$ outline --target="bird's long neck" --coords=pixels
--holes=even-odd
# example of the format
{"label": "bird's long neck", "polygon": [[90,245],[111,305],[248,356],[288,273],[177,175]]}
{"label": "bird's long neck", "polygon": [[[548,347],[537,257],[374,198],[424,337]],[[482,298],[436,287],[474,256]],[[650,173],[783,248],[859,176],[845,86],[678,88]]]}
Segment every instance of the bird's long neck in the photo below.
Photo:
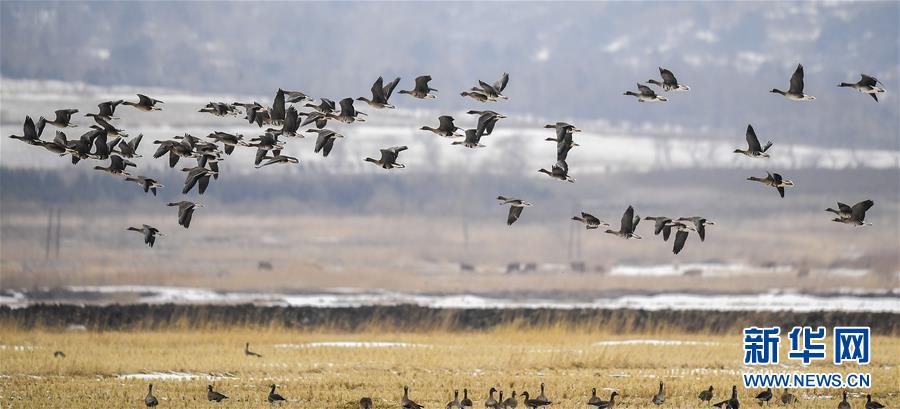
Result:
{"label": "bird's long neck", "polygon": [[275,392],[276,386],[274,385],[272,385],[270,390],[270,394],[274,394]]}
{"label": "bird's long neck", "polygon": [[774,89],[770,92],[777,93],[783,95],[787,94],[785,92],[778,89]]}
{"label": "bird's long neck", "polygon": [[841,82],[839,85],[839,87],[853,87],[855,84],[848,83],[844,82]]}

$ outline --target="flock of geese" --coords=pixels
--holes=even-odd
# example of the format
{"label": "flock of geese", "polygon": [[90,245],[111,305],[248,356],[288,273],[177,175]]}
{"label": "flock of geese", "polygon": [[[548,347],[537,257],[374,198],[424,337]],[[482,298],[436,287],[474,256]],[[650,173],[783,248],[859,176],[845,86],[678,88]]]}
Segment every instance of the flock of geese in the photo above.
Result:
{"label": "flock of geese", "polygon": [[[715,390],[711,384],[708,389],[702,390],[697,397],[700,402],[722,409],[739,409],[741,404],[739,399],[736,385],[732,386],[730,398],[712,404]],[[496,389],[491,387],[484,402],[485,409],[517,409],[519,404],[516,391],[512,390],[510,396],[504,400],[503,391],[499,391],[499,397],[495,398]],[[533,398],[526,390],[521,393],[522,401],[526,409],[536,409],[550,406],[554,402],[546,396],[544,384],[540,383],[540,395]],[[619,394],[615,391],[611,392],[609,400],[605,400],[597,396],[597,388],[592,388],[591,397],[586,401],[586,405],[594,409],[613,409],[616,405],[616,399]],[[474,402],[469,398],[468,389],[463,389],[463,398],[459,399],[459,390],[454,390],[453,399],[446,404],[446,409],[470,409],[474,408]],[[409,387],[404,385],[400,405],[400,409],[423,409],[424,406],[409,398]],[[663,382],[659,382],[659,391],[650,398],[650,402],[657,406],[661,406],[666,402],[667,396]],[[207,400],[218,403],[230,398],[215,390],[212,385],[207,385]],[[773,389],[769,388],[757,394],[754,399],[759,405],[768,404],[774,397]],[[276,392],[276,385],[272,383],[265,401],[272,403],[286,402],[285,398]],[[147,407],[156,407],[160,402],[153,394],[153,385],[150,383],[144,402]],[[779,399],[783,405],[789,405],[797,402],[798,398],[785,388]],[[871,395],[867,393],[866,398],[865,409],[881,409],[885,406],[871,399]],[[362,397],[358,403],[359,409],[373,409],[373,400],[369,397]],[[842,401],[838,403],[838,409],[851,409],[845,390]]]}
{"label": "flock of geese", "polygon": [[[337,140],[345,136],[325,127],[332,121],[348,124],[365,121],[368,115],[355,109],[353,101],[360,101],[375,109],[393,109],[390,99],[401,78],[396,78],[386,84],[380,76],[371,87],[371,97],[345,98],[336,103],[328,98],[320,98],[318,103],[303,92],[278,89],[271,107],[255,102],[211,102],[198,111],[221,117],[238,116],[242,108],[247,122],[266,128],[262,135],[247,140],[242,135],[214,131],[203,139],[186,133],[166,140],[155,140],[154,158],[168,157],[169,168],[175,168],[181,159],[196,159],[196,165],[181,168],[185,175],[182,193],[187,194],[196,188],[200,195],[204,194],[211,181],[219,178],[219,164],[238,147],[256,149],[254,167],[298,164],[300,159],[283,153],[287,139],[315,133],[314,153],[328,156]],[[131,174],[128,169],[138,167],[129,159],[138,158],[142,134],[132,138],[115,124],[117,106],[124,105],[146,112],[159,111],[164,102],[139,93],[137,101],[116,100],[99,103],[98,112],[85,114],[96,122],[79,138],[71,140],[59,129],[52,140],[40,139],[47,124],[63,129],[77,126],[72,120],[78,109],[58,109],[53,120],[40,117],[36,125],[30,116],[25,117],[23,134],[10,137],[62,156],[70,155],[73,165],[85,160],[109,160],[108,166],[94,166],[99,170],[136,184],[154,195],[164,186],[152,177]],[[482,138],[492,134],[496,124],[507,116],[491,110],[468,110],[477,120],[475,128],[464,129],[455,125],[453,116],[439,116],[437,127],[425,126],[420,128],[467,148],[483,148]],[[643,219],[654,221],[654,235],[661,235],[665,242],[675,230],[673,253],[679,254],[692,231],[705,241],[705,227],[716,224],[701,216],[683,217],[650,216]],[[569,173],[568,152],[578,145],[572,137],[581,130],[565,122],[544,125],[555,132],[555,137],[545,139],[556,143],[556,161],[549,169],[542,168],[537,171],[561,182],[576,183]],[[481,81],[459,95],[483,103],[492,103],[509,99],[504,95],[510,75],[506,72],[496,82]],[[851,206],[838,202],[838,210],[826,209],[836,215],[833,221],[856,226],[870,225],[865,219],[866,212],[875,204],[872,200],[865,200]],[[604,232],[626,239],[641,239],[636,230],[641,219],[632,206],[628,206],[622,217],[619,230],[608,229]],[[365,161],[387,170],[406,167],[397,161],[407,145],[382,148],[378,157],[365,157]],[[733,151],[754,159],[770,158],[771,141],[762,146],[752,126],[748,125],[746,133],[747,148]],[[803,66],[798,64],[787,91],[770,90],[793,101],[811,101],[816,98],[804,93]],[[651,79],[646,82],[666,92],[686,92],[691,88],[679,82],[670,70],[659,68],[661,80]],[[840,83],[838,87],[849,87],[870,95],[878,102],[877,95],[886,91],[875,77],[863,74],[857,83]],[[431,75],[416,77],[413,88],[398,93],[419,99],[434,99],[438,91],[430,86]],[[786,189],[795,184],[778,173],[769,172],[763,177],[752,176],[747,179],[776,189],[783,199]],[[178,209],[178,225],[189,228],[194,211],[204,206],[189,199],[167,204]],[[520,218],[524,208],[533,204],[521,199],[498,196],[501,205],[510,205],[506,224],[511,225]],[[639,102],[668,102],[647,85],[638,83],[636,91],[626,91],[624,95],[636,97]],[[153,247],[158,236],[165,236],[157,227],[144,224],[126,230],[141,233],[147,246]],[[610,225],[585,211],[571,219],[585,225],[587,230]]]}

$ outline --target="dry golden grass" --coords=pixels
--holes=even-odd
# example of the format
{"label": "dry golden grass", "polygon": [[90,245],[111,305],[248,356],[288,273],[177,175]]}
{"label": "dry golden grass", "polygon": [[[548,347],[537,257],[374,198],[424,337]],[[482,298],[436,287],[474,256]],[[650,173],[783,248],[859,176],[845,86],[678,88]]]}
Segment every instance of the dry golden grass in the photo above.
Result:
{"label": "dry golden grass", "polygon": [[[648,336],[604,334],[561,327],[523,330],[508,326],[488,332],[389,333],[373,329],[364,333],[301,332],[278,329],[228,329],[200,331],[174,330],[158,332],[75,332],[25,331],[8,327],[0,335],[0,408],[120,408],[141,406],[148,382],[152,382],[161,407],[188,408],[216,406],[205,399],[205,385],[214,383],[216,389],[231,397],[222,407],[269,407],[265,400],[268,385],[275,382],[288,401],[286,407],[353,408],[360,397],[371,396],[377,408],[397,408],[404,383],[411,386],[411,397],[428,408],[441,408],[450,400],[453,389],[469,388],[476,408],[481,408],[488,388],[536,392],[543,381],[555,408],[582,408],[593,386],[605,399],[613,389],[620,393],[619,407],[649,407],[659,379],[667,384],[668,400],[663,407],[675,408],[698,407],[697,392],[713,384],[718,398],[724,397],[731,385],[740,383],[741,353],[740,335],[711,337],[671,333]],[[874,363],[862,368],[852,365],[836,368],[839,372],[871,372],[874,384],[871,393],[890,408],[900,404],[899,337],[874,337]],[[124,380],[116,375],[170,371],[220,376],[219,380]],[[796,408],[836,408],[835,390],[793,391],[804,398]],[[406,347],[299,347],[303,343],[327,341],[398,342],[410,344]],[[703,342],[695,345],[594,345],[599,341],[649,338]],[[805,369],[790,362],[787,371],[829,372],[836,369],[831,364],[817,364]],[[246,340],[263,358],[245,357],[242,346]],[[743,404],[753,407],[750,396],[759,392],[739,389]],[[862,407],[864,398],[852,398],[854,407]],[[53,358],[55,350],[65,351],[66,358]],[[811,399],[816,395],[828,395],[829,399]]]}

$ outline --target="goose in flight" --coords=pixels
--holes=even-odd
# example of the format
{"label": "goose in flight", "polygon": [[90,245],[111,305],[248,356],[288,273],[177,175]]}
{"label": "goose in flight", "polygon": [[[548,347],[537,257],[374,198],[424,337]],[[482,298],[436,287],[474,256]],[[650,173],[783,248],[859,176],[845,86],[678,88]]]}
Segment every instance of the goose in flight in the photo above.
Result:
{"label": "goose in flight", "polygon": [[573,184],[576,180],[568,175],[568,166],[565,160],[558,160],[557,163],[553,165],[549,171],[544,168],[539,169],[538,172],[546,174],[552,178],[562,181],[566,181]]}
{"label": "goose in flight", "polygon": [[400,152],[408,149],[408,146],[398,146],[379,150],[382,156],[377,160],[369,157],[365,158],[365,161],[373,163],[385,169],[400,168],[405,168],[405,165],[396,162],[397,159]]}
{"label": "goose in flight", "polygon": [[748,124],[746,132],[746,139],[748,146],[747,150],[735,149],[733,153],[738,153],[753,158],[770,158],[769,154],[767,154],[767,150],[772,146],[772,142],[770,141],[763,147],[760,143],[751,124]]}
{"label": "goose in flight", "polygon": [[781,197],[783,198],[785,193],[785,188],[790,186],[794,186],[794,183],[791,181],[783,178],[780,174],[776,173],[771,173],[767,172],[767,176],[765,178],[755,177],[748,177],[747,180],[754,181],[762,183],[767,186],[774,187],[777,189]]}
{"label": "goose in flight", "polygon": [[31,145],[40,146],[42,145],[42,141],[40,139],[33,120],[30,116],[26,116],[23,126],[23,135],[11,135],[8,137],[27,143]]}
{"label": "goose in flight", "polygon": [[642,238],[634,233],[640,221],[640,216],[635,214],[633,207],[629,206],[623,214],[620,225],[620,230],[617,231],[609,229],[605,231],[606,233],[616,235],[622,238],[627,239],[633,238],[638,240]]}
{"label": "goose in flight", "polygon": [[878,102],[877,94],[886,92],[884,88],[878,86],[879,84],[883,85],[879,80],[874,77],[865,74],[861,74],[861,80],[855,83],[850,83],[842,82],[837,86],[842,87],[849,87],[857,90],[860,92],[868,94],[877,102]]}
{"label": "goose in flight", "polygon": [[354,100],[351,98],[345,98],[338,102],[341,108],[340,112],[336,115],[330,117],[344,123],[365,122],[365,118],[360,118],[359,115],[365,116],[366,114],[362,112],[357,111],[353,106]]}
{"label": "goose in flight", "polygon": [[835,222],[859,226],[871,226],[872,224],[865,221],[866,212],[875,205],[873,200],[865,200],[856,204],[851,207],[838,201],[838,210],[831,208],[827,208],[826,211],[835,213],[838,217],[831,220]]}
{"label": "goose in flight", "polygon": [[70,141],[67,142],[67,151],[71,154],[72,162],[73,164],[77,164],[80,160],[89,158],[98,159],[98,157],[90,152],[94,140],[96,140],[103,131],[97,130],[91,130],[82,135],[78,140]]}
{"label": "goose in flight", "polygon": [[101,170],[116,176],[131,176],[125,169],[129,166],[136,167],[135,163],[128,161],[117,155],[109,155],[110,163],[109,167],[95,166],[94,169],[97,170]]}
{"label": "goose in flight", "polygon": [[388,101],[394,89],[401,79],[398,77],[386,85],[383,85],[383,78],[379,76],[371,88],[372,99],[370,100],[364,97],[357,98],[357,100],[366,102],[371,107],[379,109],[385,108],[392,109],[396,107],[388,103]]}
{"label": "goose in flight", "polygon": [[509,99],[501,93],[506,88],[509,78],[509,74],[504,72],[500,79],[492,84],[489,84],[480,80],[478,82],[480,88],[472,88],[472,91],[480,92],[487,96],[489,101],[495,101],[498,99]]}
{"label": "goose in flight", "polygon": [[462,145],[468,148],[480,148],[486,146],[481,144],[480,143],[481,135],[478,134],[476,129],[467,129],[465,132],[465,139],[462,141],[454,141],[450,144],[455,145]]}
{"label": "goose in flight", "polygon": [[810,101],[815,99],[815,97],[805,94],[804,93],[804,70],[802,65],[799,63],[790,80],[790,87],[788,91],[782,91],[776,88],[771,90],[770,92],[780,94],[793,101]]}
{"label": "goose in flight", "polygon": [[716,223],[705,218],[697,216],[692,217],[681,217],[675,220],[675,222],[683,223],[689,229],[697,232],[702,242],[705,240],[705,236],[706,226],[712,226]]}
{"label": "goose in flight", "polygon": [[141,186],[146,194],[149,190],[155,197],[157,194],[157,189],[165,187],[154,179],[142,176],[127,176],[125,179],[126,181],[133,182]]}
{"label": "goose in flight", "polygon": [[299,91],[291,91],[283,90],[279,88],[279,92],[283,93],[288,103],[300,103],[306,101],[312,101],[311,97],[304,93]]}
{"label": "goose in flight", "polygon": [[420,130],[429,131],[443,137],[455,137],[462,136],[455,131],[462,129],[454,125],[454,118],[447,115],[443,115],[438,117],[439,122],[439,126],[435,128],[428,126],[424,126],[420,128]]}
{"label": "goose in flight", "polygon": [[207,137],[225,145],[223,149],[226,155],[231,155],[233,152],[236,146],[247,146],[247,143],[243,141],[243,135],[235,135],[218,131],[208,134]]}
{"label": "goose in flight", "polygon": [[318,112],[322,114],[328,114],[332,113],[336,110],[336,106],[335,102],[329,99],[325,98],[321,98],[319,104],[308,103],[303,106],[311,108]]}
{"label": "goose in flight", "polygon": [[[280,129],[274,129],[270,128],[265,131],[270,132],[274,134],[295,137],[297,131],[301,125],[300,115],[305,115],[298,112],[294,106],[287,107],[287,109],[281,122],[282,128]],[[299,137],[303,137],[302,133]]]}
{"label": "goose in flight", "polygon": [[554,124],[548,124],[544,125],[544,128],[553,129],[559,130],[560,129],[564,129],[569,132],[582,132],[582,130],[577,128],[573,125],[569,124],[565,122],[557,122]]}
{"label": "goose in flight", "polygon": [[120,138],[116,139],[111,146],[118,149],[112,152],[118,154],[121,156],[127,158],[133,158],[142,157],[137,152],[138,147],[142,139],[143,135],[139,134],[138,136],[127,141]]}
{"label": "goose in flight", "polygon": [[659,67],[660,74],[663,81],[661,82],[657,80],[653,79],[646,81],[651,84],[655,85],[661,88],[665,91],[688,91],[691,89],[687,85],[679,84],[674,75],[670,70]]}
{"label": "goose in flight", "polygon": [[425,407],[417,403],[409,398],[408,393],[409,387],[405,385],[403,386],[404,392],[400,404],[402,409],[421,409]]}
{"label": "goose in flight", "polygon": [[165,234],[161,233],[158,229],[152,226],[144,224],[140,228],[136,227],[129,227],[125,230],[140,232],[144,237],[144,241],[148,246],[152,248],[154,246],[157,236],[165,236]]}
{"label": "goose in flight", "polygon": [[667,229],[675,228],[676,230],[675,238],[673,244],[673,254],[679,254],[684,247],[689,236],[690,226],[685,222],[675,220],[677,221],[671,221],[667,227]]}
{"label": "goose in flight", "polygon": [[667,98],[658,95],[651,89],[645,85],[637,83],[638,92],[627,91],[622,95],[636,96],[639,102],[652,101],[660,101],[664,102],[667,101]]}
{"label": "goose in flight", "polygon": [[609,226],[609,224],[603,221],[588,213],[582,212],[580,217],[576,216],[572,217],[572,220],[580,222],[584,224],[586,229],[598,229],[601,225],[605,226]]}
{"label": "goose in flight", "polygon": [[129,136],[121,129],[117,128],[105,120],[99,117],[94,117],[96,124],[91,126],[91,128],[104,131],[107,136],[121,136],[125,137]]}
{"label": "goose in flight", "polygon": [[493,101],[489,97],[480,91],[475,88],[471,91],[464,91],[459,94],[464,97],[469,97],[479,102],[484,102]]}
{"label": "goose in flight", "polygon": [[71,123],[71,116],[79,111],[76,109],[63,109],[61,110],[56,110],[54,120],[50,121],[42,116],[39,119],[36,126],[37,134],[41,135],[46,124],[50,124],[60,128],[73,127],[78,126]]}
{"label": "goose in flight", "polygon": [[224,400],[229,398],[223,394],[213,390],[213,389],[212,385],[208,385],[207,393],[207,397],[208,401],[222,402],[220,401]]}
{"label": "goose in flight", "polygon": [[186,229],[189,227],[192,217],[194,210],[198,207],[204,207],[204,205],[200,203],[196,203],[189,201],[184,200],[179,202],[169,203],[166,205],[171,207],[178,206],[178,224],[182,226]]}
{"label": "goose in flight", "polygon": [[662,232],[664,241],[667,241],[670,236],[672,228],[676,227],[671,218],[663,216],[649,216],[644,218],[644,220],[650,220],[654,221],[654,235],[658,235]]}
{"label": "goose in flight", "polygon": [[41,146],[47,150],[61,156],[65,156],[69,152],[68,143],[66,136],[62,131],[57,130],[56,135],[53,141],[39,141]]}
{"label": "goose in flight", "polygon": [[473,115],[477,115],[479,116],[476,129],[479,135],[489,135],[493,132],[494,127],[498,120],[506,118],[506,116],[490,110],[478,111],[480,110],[471,110],[466,113]]}
{"label": "goose in flight", "polygon": [[108,121],[118,119],[118,118],[114,116],[115,110],[117,106],[123,103],[123,100],[117,100],[113,101],[108,101],[98,104],[99,111],[97,114],[89,113],[84,116],[97,118],[98,117]]}
{"label": "goose in flight", "polygon": [[154,407],[158,405],[158,401],[156,397],[152,394],[153,385],[149,383],[147,395],[145,397],[144,402],[146,407]]}
{"label": "goose in flight", "polygon": [[[532,203],[527,202],[520,199],[513,198],[509,198],[504,196],[498,196],[496,199],[500,201],[500,205],[510,205],[507,221],[507,225],[511,225],[516,222],[519,218],[521,214],[524,207],[532,206]],[[513,395],[510,399],[516,400],[514,392]]]}
{"label": "goose in flight", "polygon": [[276,384],[272,384],[271,386],[270,384],[270,390],[268,395],[267,398],[268,403],[273,403],[286,401],[286,399],[279,394],[275,392],[276,388]]}
{"label": "goose in flight", "polygon": [[270,113],[273,125],[279,125],[285,120],[286,107],[284,91],[279,88],[276,93]]}
{"label": "goose in flight", "polygon": [[573,133],[568,131],[563,128],[559,128],[556,133],[557,133],[556,139],[550,138],[545,139],[551,141],[557,141],[557,161],[564,161],[567,159],[567,155],[571,148],[579,145],[573,142]]}
{"label": "goose in flight", "polygon": [[159,111],[162,109],[155,104],[163,104],[164,102],[147,96],[142,94],[137,94],[138,98],[139,98],[138,102],[125,101],[121,103],[124,105],[132,106],[138,109],[146,112],[153,111]]}
{"label": "goose in flight", "polygon": [[194,186],[199,184],[198,193],[202,195],[205,191],[209,184],[210,177],[218,173],[219,172],[199,166],[191,168],[183,168],[182,171],[187,172],[187,174],[182,193],[186,194],[192,190]]}
{"label": "goose in flight", "polygon": [[210,102],[198,111],[202,113],[209,113],[215,116],[221,117],[237,115],[238,114],[237,109],[235,105],[222,102]]}
{"label": "goose in flight", "polygon": [[429,87],[428,83],[433,79],[430,75],[424,75],[416,78],[415,81],[415,87],[411,90],[400,90],[399,93],[402,94],[407,94],[420,99],[433,99],[437,97],[433,94],[430,92],[437,92],[437,90]]}
{"label": "goose in flight", "polygon": [[266,166],[276,164],[298,164],[299,160],[298,158],[281,154],[281,149],[271,151],[274,156],[266,156],[262,158],[265,160],[267,159],[267,162],[255,165],[256,169]]}
{"label": "goose in flight", "polygon": [[313,132],[318,134],[314,149],[314,153],[322,153],[323,157],[327,157],[333,148],[334,143],[337,138],[343,138],[343,135],[328,129],[309,129],[305,132]]}
{"label": "goose in flight", "polygon": [[597,409],[613,409],[615,406],[615,399],[618,394],[616,391],[613,391],[610,396],[610,401],[604,401],[601,399],[596,397],[596,388],[592,388],[592,398],[588,401],[588,405],[593,407]]}

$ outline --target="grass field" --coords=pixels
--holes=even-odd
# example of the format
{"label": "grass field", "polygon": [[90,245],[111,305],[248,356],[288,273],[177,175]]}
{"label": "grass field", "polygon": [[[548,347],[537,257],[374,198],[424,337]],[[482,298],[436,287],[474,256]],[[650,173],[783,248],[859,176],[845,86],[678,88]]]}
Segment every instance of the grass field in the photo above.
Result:
{"label": "grass field", "polygon": [[[624,335],[583,331],[569,328],[522,329],[508,327],[485,332],[455,332],[401,333],[371,329],[363,333],[303,332],[280,329],[169,330],[157,332],[109,332],[2,329],[0,338],[0,408],[139,408],[150,381],[161,407],[188,408],[216,406],[206,401],[205,388],[208,383],[231,398],[220,405],[227,407],[269,407],[265,400],[269,383],[279,384],[279,392],[289,400],[281,406],[317,408],[355,408],[360,397],[371,396],[376,408],[398,408],[404,383],[411,387],[411,398],[430,408],[444,407],[456,389],[468,388],[477,408],[482,407],[488,388],[537,394],[540,382],[545,382],[548,396],[557,408],[583,408],[593,386],[605,400],[613,389],[619,393],[618,407],[650,407],[659,379],[666,383],[668,399],[663,408],[698,407],[697,392],[713,384],[718,401],[726,398],[732,384],[740,384],[742,347],[739,334],[724,336],[702,336],[673,333]],[[867,366],[815,364],[807,368],[786,360],[786,339],[781,344],[782,370],[808,372],[871,372],[874,398],[889,407],[900,406],[900,337],[873,337],[873,363]],[[795,390],[801,408],[836,408],[839,390]],[[174,372],[194,375],[192,379],[134,379],[122,375]],[[742,404],[755,406],[751,397],[760,391],[738,388]],[[863,407],[865,390],[850,391],[852,407]],[[243,342],[251,341],[251,349],[264,355],[261,359],[244,355]],[[667,340],[671,343],[615,343],[624,340]],[[56,350],[64,351],[66,358],[53,358]],[[361,347],[356,342],[386,343]],[[349,342],[343,345],[317,344],[334,342]]]}

